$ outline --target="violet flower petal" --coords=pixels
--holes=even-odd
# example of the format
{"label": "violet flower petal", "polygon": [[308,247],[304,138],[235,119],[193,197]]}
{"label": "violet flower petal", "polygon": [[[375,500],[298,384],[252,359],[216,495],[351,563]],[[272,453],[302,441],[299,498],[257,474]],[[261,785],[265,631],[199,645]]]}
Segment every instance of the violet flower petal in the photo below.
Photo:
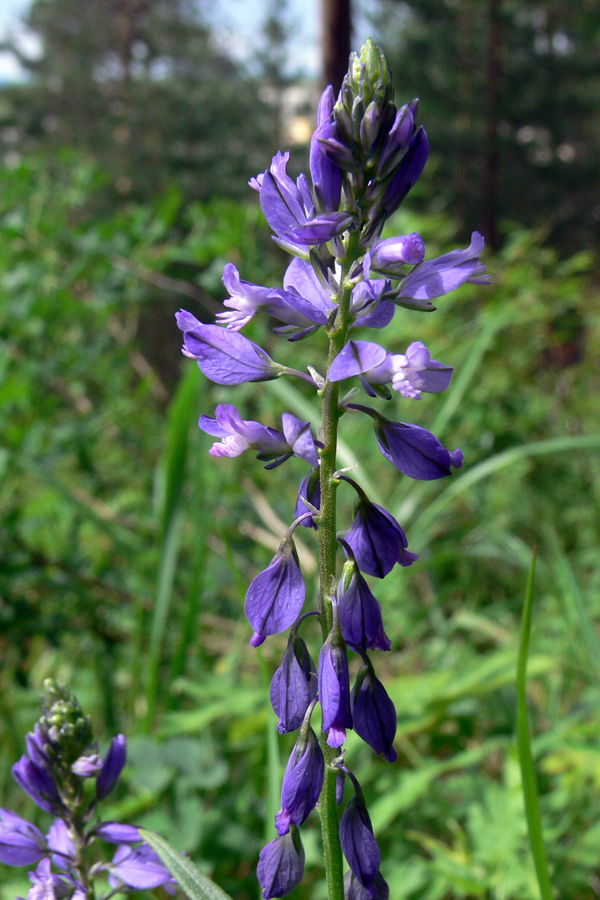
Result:
{"label": "violet flower petal", "polygon": [[111,843],[124,844],[137,843],[142,840],[139,831],[137,827],[116,822],[100,822],[94,829],[94,834],[106,841]]}
{"label": "violet flower petal", "polygon": [[0,862],[7,865],[14,865],[18,866],[31,865],[38,862],[47,852],[46,841],[43,834],[36,826],[9,810],[1,808],[0,813]]}
{"label": "violet flower petal", "polygon": [[[369,649],[391,650],[391,642],[385,632],[383,625],[381,606],[361,574],[354,560],[349,560],[344,566],[344,570],[338,588],[338,613],[343,638],[352,648]],[[352,554],[346,544],[347,556]]]}
{"label": "violet flower petal", "polygon": [[305,855],[298,830],[293,830],[269,843],[261,850],[257,870],[257,877],[262,890],[262,897],[266,900],[283,897],[297,887],[302,880],[304,872]]}
{"label": "violet flower petal", "polygon": [[209,379],[219,384],[232,385],[246,382],[270,380],[277,377],[278,368],[264,350],[238,333],[219,326],[211,325],[200,325],[193,330],[184,332],[184,348],[188,356],[197,360],[199,367]]}
{"label": "violet flower petal", "polygon": [[391,763],[398,759],[393,743],[397,727],[397,715],[394,705],[382,684],[369,666],[362,666],[358,674],[351,697],[354,730],[374,751],[378,755],[382,756]]}
{"label": "violet flower petal", "polygon": [[176,883],[153,849],[146,844],[135,847],[119,845],[111,863],[103,866],[109,870],[109,882],[112,887],[118,887],[120,883],[139,890],[155,888],[163,885]]}
{"label": "violet flower petal", "polygon": [[126,761],[127,752],[126,745],[126,739],[124,735],[120,734],[113,738],[105,757],[102,769],[96,781],[96,796],[100,800],[107,796],[114,786],[119,778]]}
{"label": "violet flower petal", "polygon": [[479,258],[484,246],[484,238],[479,232],[473,232],[470,246],[464,250],[455,250],[434,259],[425,261],[416,266],[402,281],[399,287],[397,296],[419,300],[430,300],[446,294],[485,271],[485,267],[480,263]]}
{"label": "violet flower petal", "polygon": [[328,372],[328,381],[335,382],[366,372],[379,365],[386,359],[387,353],[385,349],[376,343],[365,341],[358,341],[350,340],[332,362]]}
{"label": "violet flower petal", "polygon": [[282,785],[281,808],[274,818],[278,835],[288,834],[291,824],[302,825],[316,805],[320,795],[324,780],[324,757],[313,729],[309,727],[307,736],[299,735],[287,764]]}
{"label": "violet flower petal", "polygon": [[[313,468],[309,475],[305,476],[300,483],[294,514],[296,519],[309,509],[302,500],[303,497],[310,502],[315,508],[320,509],[320,501],[321,497],[320,484],[320,473],[318,468]],[[305,527],[310,527],[318,531],[318,527],[313,517],[309,517],[300,522]]]}
{"label": "violet flower petal", "polygon": [[350,703],[350,691],[347,653],[343,641],[338,644],[333,642],[331,633],[321,648],[319,660],[318,682],[319,686],[318,692],[319,700],[322,710],[322,730],[328,732],[327,743],[333,747],[341,747],[346,737],[346,729],[352,727],[352,719]]}
{"label": "violet flower petal", "polygon": [[305,584],[297,559],[292,539],[284,539],[278,552],[266,569],[257,575],[248,588],[245,601],[245,609],[246,615],[255,633],[251,642],[256,647],[266,636],[283,632],[292,625],[301,612],[305,598]]}
{"label": "violet flower petal", "polygon": [[390,894],[389,886],[379,871],[368,891],[363,887],[352,872],[348,871],[344,877],[344,882],[345,900],[389,900]]}
{"label": "violet flower petal", "polygon": [[362,798],[355,794],[349,802],[340,822],[340,839],[344,855],[352,871],[362,886],[368,889],[373,885],[381,864],[381,853],[373,832],[370,818]]}
{"label": "violet flower petal", "polygon": [[40,808],[52,814],[56,814],[62,809],[63,805],[54,780],[48,773],[33,762],[24,754],[21,758],[12,768],[13,776],[19,785],[34,801]]}
{"label": "violet flower petal", "polygon": [[419,426],[407,423],[394,422],[380,416],[375,422],[376,437],[382,454],[404,474],[418,480],[435,480],[452,474],[451,467],[461,468],[464,456],[459,449],[449,452],[434,434]]}
{"label": "violet flower petal", "polygon": [[292,632],[281,664],[274,674],[271,684],[270,697],[274,711],[279,718],[278,729],[281,734],[297,730],[301,725],[309,705],[317,695],[317,674],[314,662],[302,637]]}
{"label": "violet flower petal", "polygon": [[286,440],[295,455],[303,459],[313,467],[318,466],[319,458],[313,436],[312,436],[310,423],[302,421],[290,413],[282,413],[282,423],[283,431]]}

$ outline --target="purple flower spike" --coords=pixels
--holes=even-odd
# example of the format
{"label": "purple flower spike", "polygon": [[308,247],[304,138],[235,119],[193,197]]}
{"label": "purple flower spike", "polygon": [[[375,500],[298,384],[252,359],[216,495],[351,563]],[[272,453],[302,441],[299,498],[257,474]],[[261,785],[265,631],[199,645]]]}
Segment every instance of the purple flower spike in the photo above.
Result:
{"label": "purple flower spike", "polygon": [[[300,483],[296,505],[294,514],[296,518],[302,515],[309,508],[304,504],[302,497],[310,503],[317,509],[320,509],[321,492],[320,489],[320,473],[318,468],[313,468],[310,474],[304,477]],[[313,517],[306,517],[301,524],[305,527],[310,527],[318,531],[318,527]]]}
{"label": "purple flower spike", "polygon": [[168,891],[171,886],[176,886],[176,881],[160,860],[155,851],[146,844],[135,847],[119,845],[111,863],[102,867],[109,870],[109,882],[112,887],[117,888],[122,884],[138,890],[149,889],[164,886]]}
{"label": "purple flower spike", "polygon": [[344,882],[345,900],[389,900],[390,894],[389,886],[379,871],[369,891],[363,887],[350,870],[344,877]]}
{"label": "purple flower spike", "polygon": [[394,275],[403,274],[402,267],[406,265],[416,265],[424,260],[425,249],[423,241],[419,234],[414,233],[404,236],[400,236],[379,241],[367,255],[369,261],[366,266],[384,274]]}
{"label": "purple flower spike", "polygon": [[375,431],[379,447],[383,455],[404,474],[418,480],[435,480],[452,474],[451,467],[460,468],[464,457],[459,448],[451,452],[446,449],[435,435],[420,426],[392,421],[370,408],[357,404],[348,404],[349,408],[359,409],[374,418]]}
{"label": "purple flower spike", "polygon": [[317,674],[314,662],[302,637],[296,634],[293,630],[288,641],[288,645],[281,664],[275,673],[271,682],[270,695],[272,705],[275,712],[279,717],[278,729],[280,733],[287,733],[299,729],[308,708],[317,695]]}
{"label": "purple flower spike", "polygon": [[251,641],[253,646],[257,646],[264,641],[266,636],[283,632],[292,625],[301,612],[305,598],[305,586],[293,541],[288,532],[281,545],[278,552],[267,568],[254,579],[248,589],[245,601],[245,613],[255,632]]}
{"label": "purple flower spike", "polygon": [[380,604],[370,590],[368,584],[361,574],[349,546],[344,540],[340,539],[348,558],[341,577],[338,589],[338,611],[342,636],[351,647],[365,650],[373,648],[388,651],[391,647],[391,642],[384,630]]}
{"label": "purple flower spike", "polygon": [[0,862],[7,865],[14,865],[18,866],[31,865],[38,862],[47,852],[46,841],[40,830],[35,826],[11,811],[0,808]]}
{"label": "purple flower spike", "polygon": [[398,299],[405,298],[427,301],[446,294],[457,288],[464,283],[489,284],[491,280],[490,276],[485,274],[485,265],[481,264],[479,258],[484,246],[484,238],[479,232],[473,232],[470,246],[464,250],[455,250],[434,259],[425,261],[416,266],[401,282],[397,295]]}
{"label": "purple flower spike", "polygon": [[324,780],[324,757],[313,729],[309,725],[306,736],[301,731],[287,764],[283,780],[281,808],[275,817],[276,830],[280,836],[289,832],[291,824],[302,825],[316,805],[320,795]]}
{"label": "purple flower spike", "polygon": [[394,705],[381,683],[376,677],[371,666],[367,665],[360,668],[351,696],[354,729],[359,735],[374,751],[378,755],[382,755],[388,762],[394,762],[398,757],[393,745],[397,727],[397,717]]}
{"label": "purple flower spike", "polygon": [[119,778],[126,761],[126,739],[124,735],[120,734],[112,739],[108,752],[105,757],[102,769],[96,781],[96,795],[98,799],[103,799],[112,789]]}
{"label": "purple flower spike", "polygon": [[334,627],[322,647],[319,660],[318,689],[319,700],[322,710],[322,731],[328,732],[327,743],[333,747],[341,747],[345,740],[347,728],[352,728],[348,663],[346,648],[339,631],[339,622],[336,622],[338,612],[334,612]]}
{"label": "purple flower spike", "polygon": [[350,800],[340,822],[340,839],[344,855],[351,869],[359,883],[366,889],[370,897],[374,896],[374,883],[381,864],[381,853],[373,832],[371,821],[362,796],[362,792],[357,792]]}
{"label": "purple flower spike", "polygon": [[57,814],[62,810],[63,805],[54,780],[50,774],[37,765],[24,754],[21,758],[12,768],[13,776],[19,785],[34,801],[40,808],[52,814]]}
{"label": "purple flower spike", "polygon": [[218,384],[233,385],[247,382],[273,380],[282,369],[257,345],[236,332],[216,325],[206,325],[199,322],[190,329],[191,314],[182,311],[176,315],[178,325],[184,332],[184,355],[196,359],[200,368],[208,378]]}
{"label": "purple flower spike", "polygon": [[[408,542],[404,531],[392,515],[382,507],[368,500],[365,494],[359,488],[360,494],[355,510],[355,517],[351,527],[344,537],[343,545],[349,545],[357,564],[362,572],[383,579],[392,569],[397,562],[403,566],[410,566],[418,557],[407,551]],[[343,480],[349,481],[357,489],[357,485],[345,476]]]}
{"label": "purple flower spike", "polygon": [[257,868],[257,875],[262,891],[262,897],[266,900],[282,897],[294,890],[302,880],[304,872],[305,854],[298,831],[294,827],[290,832],[268,843],[261,851]]}

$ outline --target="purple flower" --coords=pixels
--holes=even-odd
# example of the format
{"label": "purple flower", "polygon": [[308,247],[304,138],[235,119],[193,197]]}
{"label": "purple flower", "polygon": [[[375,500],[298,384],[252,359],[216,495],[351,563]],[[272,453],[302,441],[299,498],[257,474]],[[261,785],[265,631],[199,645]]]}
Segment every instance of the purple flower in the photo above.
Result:
{"label": "purple flower", "polygon": [[359,496],[355,509],[355,517],[352,525],[344,537],[343,545],[349,545],[358,566],[362,572],[383,579],[392,569],[397,562],[403,567],[411,565],[418,557],[407,550],[408,543],[404,531],[392,515],[382,507],[368,500],[363,491],[353,482],[344,475],[343,480],[348,481],[358,490]]}
{"label": "purple flower", "polygon": [[397,727],[397,717],[394,705],[389,697],[382,684],[376,677],[370,663],[360,668],[351,696],[354,731],[373,749],[375,753],[382,756],[391,763],[397,759],[397,754],[393,746],[393,742]]}
{"label": "purple flower", "polygon": [[266,900],[282,897],[294,890],[301,882],[304,872],[305,855],[298,830],[293,828],[290,832],[270,842],[261,850],[257,870],[257,875],[262,891],[262,897]]}
{"label": "purple flower", "polygon": [[31,865],[39,861],[47,851],[46,839],[38,828],[10,810],[0,808],[0,862],[9,865]]}
{"label": "purple flower", "polygon": [[410,105],[404,105],[398,110],[393,124],[385,136],[382,145],[377,166],[378,181],[384,179],[398,166],[407,149],[416,129],[415,119]]}
{"label": "purple flower", "polygon": [[236,332],[214,325],[206,325],[201,323],[188,313],[182,310],[176,317],[178,326],[184,333],[183,354],[189,357],[196,359],[200,368],[209,379],[219,384],[231,385],[254,381],[274,380],[282,370],[260,347]]}
{"label": "purple flower", "polygon": [[350,870],[344,877],[344,882],[345,900],[389,900],[390,892],[388,885],[379,871],[374,881],[369,890],[363,887]]}
{"label": "purple flower", "polygon": [[55,782],[51,775],[31,760],[24,754],[21,758],[12,768],[13,776],[19,785],[34,801],[40,808],[52,814],[57,814],[64,808]]}
{"label": "purple flower", "polygon": [[118,847],[111,863],[103,865],[109,872],[109,883],[114,889],[123,884],[136,889],[149,889],[164,886],[169,892],[174,893],[171,888],[176,885],[176,881],[160,860],[155,851],[146,844],[135,847],[124,845]]}
{"label": "purple flower", "polygon": [[273,677],[270,690],[271,703],[275,712],[279,717],[278,729],[281,734],[293,731],[300,727],[308,708],[317,695],[317,675],[316,668],[303,638],[292,631],[282,662]]}
{"label": "purple flower", "polygon": [[485,274],[486,266],[480,262],[479,258],[484,246],[484,238],[479,232],[473,232],[470,246],[464,250],[455,250],[434,259],[425,261],[416,266],[401,282],[396,297],[418,300],[430,300],[448,293],[466,282],[476,284],[489,284],[491,280],[490,276]]}
{"label": "purple flower", "polygon": [[[329,315],[323,308],[321,293],[315,298],[311,292],[305,297],[293,287],[294,275],[286,276],[283,290],[263,287],[240,279],[238,271],[233,264],[227,264],[224,269],[223,280],[230,295],[223,303],[229,310],[217,314],[217,319],[231,331],[237,331],[246,325],[257,312],[261,310],[282,322],[284,326],[274,329],[278,333],[292,333],[297,339],[314,331],[320,325],[326,324]],[[299,259],[294,259],[288,268],[289,273],[293,266],[305,266],[312,271],[312,266]],[[328,297],[331,307],[334,303]]]}
{"label": "purple flower", "polygon": [[120,734],[113,738],[106,754],[102,768],[96,782],[96,794],[98,799],[103,799],[112,789],[119,778],[126,761],[126,739],[124,735]]}
{"label": "purple flower", "polygon": [[236,457],[249,449],[258,450],[257,459],[270,461],[267,468],[273,468],[295,454],[312,465],[318,464],[318,456],[314,440],[311,433],[309,423],[303,422],[291,414],[285,412],[282,417],[283,432],[263,425],[253,420],[243,420],[238,410],[232,404],[219,404],[215,410],[216,418],[202,415],[199,420],[199,427],[206,433],[222,439],[214,444],[209,451],[213,457]]}
{"label": "purple flower", "polygon": [[362,375],[361,380],[370,396],[377,396],[374,388],[391,383],[393,388],[406,398],[419,399],[421,392],[438,393],[446,389],[451,379],[453,368],[431,359],[428,349],[422,342],[417,341],[410,344],[405,354],[395,354],[387,353],[384,348],[374,342],[350,340],[332,363],[328,375],[330,381],[338,381],[356,375]]}
{"label": "purple flower", "polygon": [[[301,516],[308,508],[303,501],[304,498],[317,509],[320,509],[320,501],[321,497],[320,484],[320,471],[316,466],[309,474],[303,478],[300,484],[294,513],[295,517]],[[304,519],[301,524],[305,527],[311,527],[318,531],[318,527],[312,516]]]}
{"label": "purple flower", "polygon": [[283,835],[289,832],[290,824],[302,825],[316,805],[320,795],[324,780],[324,757],[313,729],[309,725],[306,731],[302,728],[286,767],[282,787],[281,808],[274,818],[278,835]]}
{"label": "purple flower", "polygon": [[344,231],[353,220],[354,215],[343,212],[334,212],[316,215],[313,201],[306,177],[301,174],[296,183],[287,175],[286,166],[289,159],[289,153],[277,153],[273,160],[270,168],[254,183],[260,187],[260,200],[262,209],[269,225],[275,234],[292,248],[298,249],[326,242],[336,235]]}
{"label": "purple flower", "polygon": [[317,115],[317,127],[311,138],[309,159],[310,163],[310,170],[317,207],[322,212],[336,212],[339,208],[341,195],[342,177],[342,171],[329,156],[326,151],[326,146],[322,142],[335,137],[336,127],[332,119],[332,115],[335,99],[332,86],[328,86],[321,95]]}
{"label": "purple flower", "polygon": [[277,553],[267,568],[254,579],[248,589],[245,601],[245,613],[255,632],[250,642],[254,646],[258,646],[265,641],[266,636],[283,632],[292,625],[301,612],[305,598],[305,585],[300,569],[294,544],[289,530]]}
{"label": "purple flower", "polygon": [[[340,839],[344,855],[351,869],[359,883],[367,890],[370,897],[374,897],[374,890],[373,886],[381,864],[381,853],[373,832],[370,818],[359,787],[357,792],[350,800],[340,822]],[[353,778],[356,788],[359,783]]]}
{"label": "purple flower", "polygon": [[338,613],[343,638],[351,647],[364,649],[375,648],[386,651],[391,649],[391,642],[384,630],[380,604],[370,590],[368,584],[361,574],[349,546],[344,540],[340,539],[349,558],[344,567],[338,588]]}
{"label": "purple flower", "polygon": [[402,267],[406,265],[416,265],[424,259],[425,249],[423,241],[419,234],[413,233],[408,235],[396,237],[378,241],[372,249],[365,256],[365,268],[368,274],[369,269],[373,269],[379,272],[397,277],[403,274]]}
{"label": "purple flower", "polygon": [[328,732],[327,743],[333,747],[341,747],[345,740],[347,728],[352,728],[352,719],[350,703],[350,691],[347,652],[339,628],[334,601],[334,625],[320,652],[318,679],[318,694],[322,712],[322,731]]}
{"label": "purple flower", "polygon": [[359,409],[374,418],[375,431],[379,447],[383,455],[404,474],[418,480],[435,480],[452,474],[451,467],[460,468],[464,457],[459,448],[450,453],[434,434],[419,426],[411,424],[391,421],[374,410],[357,404],[348,404],[348,408]]}

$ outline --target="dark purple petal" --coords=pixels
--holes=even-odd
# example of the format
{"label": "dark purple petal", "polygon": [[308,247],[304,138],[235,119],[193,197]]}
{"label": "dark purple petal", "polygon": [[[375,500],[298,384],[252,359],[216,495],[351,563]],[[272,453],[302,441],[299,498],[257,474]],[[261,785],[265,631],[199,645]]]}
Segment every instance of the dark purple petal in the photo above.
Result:
{"label": "dark purple petal", "polygon": [[[380,604],[370,590],[366,581],[360,573],[354,560],[349,560],[345,565],[338,589],[338,613],[343,638],[352,648],[390,650],[391,642],[384,630]],[[352,552],[346,547],[347,556]]]}
{"label": "dark purple petal", "polygon": [[345,900],[389,900],[390,894],[390,888],[379,871],[373,883],[368,890],[362,886],[353,873],[350,871],[344,875],[344,882]]}
{"label": "dark purple petal", "polygon": [[429,144],[424,130],[421,125],[411,140],[409,147],[392,176],[384,194],[382,205],[387,218],[398,208],[421,175],[429,154]]}
{"label": "dark purple petal", "polygon": [[332,121],[324,121],[314,132],[311,139],[309,158],[310,172],[318,204],[323,212],[336,212],[339,208],[341,195],[342,177],[342,171],[327,153],[325,147],[320,141],[335,138],[336,126]]}
{"label": "dark purple petal", "polygon": [[268,567],[253,580],[248,589],[245,601],[245,609],[246,615],[255,633],[254,640],[282,632],[292,625],[301,612],[305,598],[305,585],[298,563],[293,541],[286,538]]}
{"label": "dark purple petal", "polygon": [[252,381],[270,380],[277,377],[277,368],[270,357],[260,347],[239,334],[222,327],[213,325],[200,325],[193,330],[184,332],[184,348],[188,356],[197,360],[200,368],[207,377],[218,384],[232,385]]}
{"label": "dark purple petal", "polygon": [[381,853],[373,832],[369,815],[361,797],[355,794],[349,802],[340,822],[340,839],[344,855],[352,871],[362,886],[368,889],[373,885],[381,864]]}
{"label": "dark purple petal", "polygon": [[294,890],[302,881],[304,870],[305,854],[298,831],[294,829],[288,833],[270,842],[261,850],[257,870],[257,875],[262,891],[262,897],[266,900],[282,897]]}
{"label": "dark purple petal", "polygon": [[385,178],[400,160],[415,130],[414,118],[409,107],[405,105],[398,110],[394,123],[385,138],[378,161],[377,170],[379,179]]}
{"label": "dark purple petal", "polygon": [[279,718],[278,729],[280,733],[287,733],[300,728],[308,707],[317,694],[317,675],[316,668],[303,638],[292,633],[281,664],[275,673],[271,682],[270,697],[273,708]]}
{"label": "dark purple petal", "polygon": [[34,801],[40,808],[54,815],[62,809],[62,803],[55,782],[51,775],[31,761],[27,756],[23,755],[19,761],[12,768],[13,776],[19,785]]}
{"label": "dark purple petal", "polygon": [[384,578],[399,560],[400,550],[407,546],[406,536],[394,517],[382,507],[369,501],[365,498],[360,498],[357,504],[355,518],[351,527],[344,537],[345,542],[349,545],[361,571],[378,578]]}
{"label": "dark purple petal", "polygon": [[119,734],[112,740],[104,760],[104,764],[96,782],[96,794],[99,799],[103,799],[112,789],[119,778],[126,761],[127,750],[126,749],[126,739],[124,735]]}
{"label": "dark purple petal", "polygon": [[451,467],[461,468],[464,454],[458,449],[450,453],[432,433],[417,425],[390,421],[384,417],[378,417],[375,421],[375,430],[381,453],[404,474],[418,480],[435,480],[452,474]]}
{"label": "dark purple petal", "polygon": [[352,727],[352,720],[350,704],[350,691],[347,653],[343,641],[337,642],[331,633],[321,648],[319,663],[319,671],[318,675],[319,683],[319,700],[322,710],[322,730],[328,733],[327,743],[333,747],[341,747],[346,737],[346,729]]}
{"label": "dark purple petal", "polygon": [[391,763],[397,759],[397,754],[393,746],[393,742],[397,727],[397,717],[394,705],[382,684],[376,677],[370,666],[362,666],[358,674],[351,696],[354,730],[373,749],[375,753],[382,756]]}
{"label": "dark purple petal", "polygon": [[376,343],[365,341],[358,341],[350,340],[333,361],[328,372],[328,381],[335,382],[366,372],[379,365],[385,360],[387,353],[385,349]]}
{"label": "dark purple petal", "polygon": [[0,809],[0,862],[7,865],[31,865],[39,861],[47,851],[45,838],[39,829],[35,826],[11,811],[6,809]]}
{"label": "dark purple petal", "polygon": [[288,834],[291,824],[302,825],[316,805],[320,795],[324,780],[324,757],[313,729],[309,727],[307,736],[299,735],[286,767],[282,787],[281,808],[275,817],[276,828],[279,835]]}

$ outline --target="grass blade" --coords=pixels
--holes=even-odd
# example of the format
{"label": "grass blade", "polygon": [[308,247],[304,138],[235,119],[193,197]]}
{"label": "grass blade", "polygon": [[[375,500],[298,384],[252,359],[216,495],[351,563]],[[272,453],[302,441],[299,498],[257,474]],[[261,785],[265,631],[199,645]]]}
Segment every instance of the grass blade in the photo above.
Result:
{"label": "grass blade", "polygon": [[528,580],[522,617],[521,632],[517,669],[517,743],[530,844],[542,900],[552,900],[552,891],[543,836],[535,770],[531,749],[531,743],[527,709],[526,683],[527,675],[527,662],[530,636],[533,593],[537,548],[535,548]]}
{"label": "grass blade", "polygon": [[155,833],[139,828],[140,835],[154,850],[190,900],[231,900],[233,899],[209,878],[199,871],[192,861],[175,849],[163,838]]}

